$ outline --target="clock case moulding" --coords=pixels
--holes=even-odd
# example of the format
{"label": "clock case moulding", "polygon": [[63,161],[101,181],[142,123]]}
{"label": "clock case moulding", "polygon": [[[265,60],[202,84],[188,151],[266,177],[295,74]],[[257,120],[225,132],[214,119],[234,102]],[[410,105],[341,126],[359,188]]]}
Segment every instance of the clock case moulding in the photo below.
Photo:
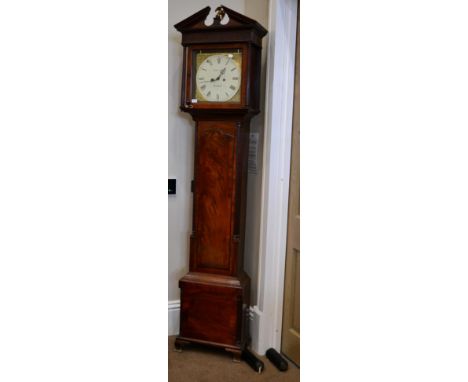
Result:
{"label": "clock case moulding", "polygon": [[[180,109],[191,114],[195,124],[195,148],[192,233],[190,237],[190,250],[189,271],[179,282],[181,294],[180,331],[176,341],[177,350],[187,343],[205,344],[223,348],[232,353],[237,361],[250,340],[249,329],[250,279],[243,268],[246,207],[247,165],[250,125],[250,119],[259,112],[260,101],[261,41],[268,31],[257,22],[224,6],[220,6],[211,26],[204,25],[210,10],[209,6],[173,26],[182,34],[183,56],[181,99]],[[192,69],[193,51],[216,51],[238,49],[242,51],[240,102],[214,102],[192,103]],[[220,23],[226,13],[230,21],[225,24]]]}

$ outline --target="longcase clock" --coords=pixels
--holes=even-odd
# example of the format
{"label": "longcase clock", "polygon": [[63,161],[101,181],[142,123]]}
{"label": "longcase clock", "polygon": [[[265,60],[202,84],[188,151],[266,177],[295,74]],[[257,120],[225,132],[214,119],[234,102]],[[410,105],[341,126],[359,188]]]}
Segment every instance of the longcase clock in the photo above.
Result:
{"label": "longcase clock", "polygon": [[243,268],[246,207],[247,163],[250,123],[251,118],[259,112],[259,97],[261,58],[261,42],[267,31],[259,23],[224,6],[216,8],[216,14],[211,25],[206,25],[205,21],[210,11],[208,6],[174,26],[182,33],[183,57],[181,103],[180,110],[190,113],[195,123],[195,153],[193,190],[193,217],[190,250],[189,271],[179,282],[181,294],[180,333],[176,340],[176,349],[188,343],[199,343],[219,347],[232,352],[236,361],[249,341],[248,318],[248,308],[250,304],[250,280]]}

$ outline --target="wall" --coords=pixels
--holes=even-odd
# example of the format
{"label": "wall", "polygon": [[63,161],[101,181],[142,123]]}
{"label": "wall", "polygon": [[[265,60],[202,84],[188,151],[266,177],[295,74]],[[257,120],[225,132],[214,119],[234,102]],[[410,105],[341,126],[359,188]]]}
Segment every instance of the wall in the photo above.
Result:
{"label": "wall", "polygon": [[[268,0],[222,0],[224,2],[207,0],[194,0],[189,2],[182,0],[170,0],[169,4],[168,25],[168,119],[168,177],[177,178],[177,194],[169,196],[168,207],[168,257],[168,300],[173,302],[170,305],[170,312],[177,316],[173,301],[179,300],[178,280],[188,271],[189,251],[189,237],[191,230],[192,208],[192,195],[190,191],[190,182],[193,177],[193,165],[194,123],[188,114],[179,111],[182,57],[181,34],[174,29],[173,25],[205,7],[210,6],[212,16],[216,7],[222,4],[236,11],[256,20],[266,28],[268,27]],[[264,117],[263,112],[251,121],[251,131],[260,133],[259,137],[258,170],[257,174],[249,174],[248,181],[248,204],[245,253],[245,269],[252,280],[252,306],[256,303],[257,288],[259,231],[260,217],[260,203],[262,170],[263,130]],[[262,106],[264,101],[266,57],[268,38],[268,34],[263,41],[262,64]]]}

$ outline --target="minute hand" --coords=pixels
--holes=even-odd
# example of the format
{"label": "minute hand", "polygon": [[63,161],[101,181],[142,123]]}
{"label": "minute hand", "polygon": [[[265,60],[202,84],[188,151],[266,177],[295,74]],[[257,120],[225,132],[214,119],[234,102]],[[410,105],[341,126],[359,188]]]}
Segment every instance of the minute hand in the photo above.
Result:
{"label": "minute hand", "polygon": [[213,80],[215,81],[219,80],[221,76],[225,73],[226,68],[223,68],[217,78]]}

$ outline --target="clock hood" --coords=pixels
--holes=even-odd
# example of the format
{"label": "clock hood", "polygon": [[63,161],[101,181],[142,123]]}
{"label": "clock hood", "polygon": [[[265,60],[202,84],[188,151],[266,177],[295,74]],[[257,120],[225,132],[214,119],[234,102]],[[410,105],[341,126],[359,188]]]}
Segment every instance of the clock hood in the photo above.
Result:
{"label": "clock hood", "polygon": [[[261,44],[261,39],[267,34],[267,30],[256,21],[225,6],[222,5],[216,8],[216,14],[211,25],[206,25],[205,21],[209,14],[211,9],[209,6],[206,7],[178,23],[173,26],[184,35],[182,44],[206,42],[205,32],[211,32],[216,31],[220,38],[226,41],[238,42],[249,41],[257,45]],[[225,14],[230,18],[227,24],[220,24]],[[253,32],[253,40],[251,32]]]}

